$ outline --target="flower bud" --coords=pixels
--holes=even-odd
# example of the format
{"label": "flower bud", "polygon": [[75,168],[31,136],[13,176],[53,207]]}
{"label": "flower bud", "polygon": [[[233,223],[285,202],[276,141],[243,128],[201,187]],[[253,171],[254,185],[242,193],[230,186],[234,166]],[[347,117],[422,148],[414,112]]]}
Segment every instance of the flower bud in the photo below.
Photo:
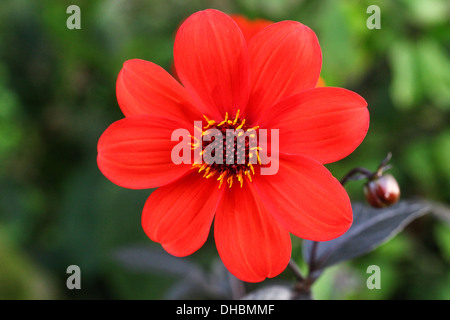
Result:
{"label": "flower bud", "polygon": [[378,208],[389,206],[397,202],[400,196],[400,189],[398,184],[396,180],[391,174],[385,174],[380,177],[377,177],[369,181],[364,187],[364,191],[366,198],[367,202],[373,207]]}

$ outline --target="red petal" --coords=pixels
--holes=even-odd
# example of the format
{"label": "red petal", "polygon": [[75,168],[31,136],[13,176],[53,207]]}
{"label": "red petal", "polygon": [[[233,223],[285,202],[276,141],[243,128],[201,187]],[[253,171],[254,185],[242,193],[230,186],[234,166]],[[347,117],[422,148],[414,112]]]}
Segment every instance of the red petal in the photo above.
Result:
{"label": "red petal", "polygon": [[234,20],[241,30],[247,43],[249,42],[252,37],[267,26],[273,24],[274,22],[267,20],[263,19],[259,19],[251,20],[241,15],[237,14],[233,15],[229,16]]}
{"label": "red petal", "polygon": [[267,277],[273,277],[278,275],[287,267],[291,254],[291,243],[289,234],[272,216],[262,203],[252,184],[245,182],[242,188],[236,187],[227,190],[218,208],[214,224],[214,232],[217,248],[222,261],[230,272],[243,281],[252,282],[258,282],[263,280]]}
{"label": "red petal", "polygon": [[156,242],[161,243],[165,250],[176,256],[186,256],[198,250],[204,243],[207,239],[217,206],[223,192],[223,188],[218,189],[218,182],[214,179],[209,179],[203,178],[198,172],[193,172],[169,185],[159,188],[151,194],[144,207],[142,218],[142,225],[146,233],[150,239]]}
{"label": "red petal", "polygon": [[300,23],[292,21],[282,21],[266,27],[252,38],[249,44],[249,50],[251,65],[251,88],[248,111],[248,118],[254,121],[258,118],[258,114],[268,108],[281,99],[301,91],[315,87],[318,81],[322,62],[321,50],[315,33],[308,27]]}
{"label": "red petal", "polygon": [[325,241],[333,239],[343,234],[350,226],[352,222],[352,212],[350,200],[345,190],[342,186],[323,165],[309,158],[302,156],[285,156],[279,160],[279,170],[277,174],[255,177],[254,183],[266,206],[279,223],[291,233],[301,238],[318,241]]}
{"label": "red petal", "polygon": [[140,189],[158,187],[169,183],[177,179],[190,170],[191,165],[185,164],[175,165],[171,159],[171,150],[178,142],[171,142],[171,133],[179,124],[167,119],[139,115],[122,119],[109,126],[100,138],[98,144],[98,155],[97,160],[99,168],[106,177],[114,183],[125,188]]}
{"label": "red petal", "polygon": [[269,128],[279,129],[280,152],[291,154],[300,154],[308,156],[322,163],[330,163],[346,157],[360,145],[366,135],[369,125],[369,114],[366,101],[356,93],[342,88],[323,87],[305,91],[290,97],[276,104],[262,116],[261,126]]}
{"label": "red petal", "polygon": [[125,116],[130,116],[138,114],[144,114],[171,119],[181,120],[185,120],[192,124],[193,120],[202,120],[202,115],[192,103],[188,93],[171,75],[162,68],[152,62],[136,59],[125,61],[123,68],[119,74],[117,81],[116,88],[118,102]]}
{"label": "red petal", "polygon": [[198,12],[192,15],[182,24],[177,33],[174,46],[174,57],[177,74],[185,87],[196,99],[198,106],[202,108],[203,113],[220,121],[224,116],[226,111],[234,115],[237,109],[241,109],[247,105],[249,89],[249,61],[247,49],[242,33],[234,21],[228,15],[216,10],[210,9]]}

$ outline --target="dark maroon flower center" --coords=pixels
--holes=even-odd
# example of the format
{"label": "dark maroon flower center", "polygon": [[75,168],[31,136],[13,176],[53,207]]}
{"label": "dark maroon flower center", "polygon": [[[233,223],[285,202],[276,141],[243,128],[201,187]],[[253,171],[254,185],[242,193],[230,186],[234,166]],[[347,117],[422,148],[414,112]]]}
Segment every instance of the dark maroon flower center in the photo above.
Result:
{"label": "dark maroon flower center", "polygon": [[245,175],[252,182],[251,174],[254,174],[254,165],[260,163],[259,152],[260,148],[257,143],[257,131],[258,127],[251,127],[247,125],[245,119],[239,118],[239,109],[234,119],[229,119],[226,112],[224,121],[218,122],[205,117],[207,125],[203,127],[201,149],[199,144],[194,143],[193,147],[199,150],[203,160],[201,164],[194,164],[192,168],[199,168],[198,172],[203,172],[205,178],[216,177],[219,182],[219,189],[225,180],[231,188],[235,177],[242,187]]}

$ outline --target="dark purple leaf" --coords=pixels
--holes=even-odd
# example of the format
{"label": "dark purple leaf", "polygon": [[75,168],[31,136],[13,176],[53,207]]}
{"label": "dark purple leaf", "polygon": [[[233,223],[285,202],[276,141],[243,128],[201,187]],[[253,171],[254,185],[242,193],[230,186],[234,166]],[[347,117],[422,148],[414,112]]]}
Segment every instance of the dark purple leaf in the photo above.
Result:
{"label": "dark purple leaf", "polygon": [[440,220],[450,224],[450,209],[446,204],[438,202],[432,201],[426,201],[426,204],[430,206],[430,210],[432,215]]}
{"label": "dark purple leaf", "polygon": [[303,252],[304,258],[310,267],[311,272],[319,270],[334,264],[360,256],[371,251],[381,244],[387,241],[403,230],[405,226],[415,219],[429,212],[429,207],[426,203],[417,201],[401,201],[400,203],[384,209],[377,209],[366,206],[360,203],[353,204],[353,210],[354,220],[352,225],[348,231],[342,236],[330,241],[322,242],[317,242],[305,240],[303,244]]}
{"label": "dark purple leaf", "polygon": [[114,257],[123,267],[136,272],[157,272],[168,275],[176,275],[189,278],[202,280],[206,279],[206,276],[201,268],[198,267],[193,263],[186,259],[176,257],[169,254],[162,250],[160,250],[146,246],[129,246],[118,249],[114,252]]}
{"label": "dark purple leaf", "polygon": [[198,297],[212,299],[229,299],[231,296],[231,291],[228,280],[229,274],[220,260],[213,263],[209,273],[206,272],[187,258],[179,258],[171,255],[161,249],[144,246],[133,245],[120,248],[114,252],[114,258],[122,266],[127,269],[135,272],[154,273],[158,273],[169,276],[176,276],[180,279],[169,289],[164,298],[171,299],[188,299],[194,297]]}

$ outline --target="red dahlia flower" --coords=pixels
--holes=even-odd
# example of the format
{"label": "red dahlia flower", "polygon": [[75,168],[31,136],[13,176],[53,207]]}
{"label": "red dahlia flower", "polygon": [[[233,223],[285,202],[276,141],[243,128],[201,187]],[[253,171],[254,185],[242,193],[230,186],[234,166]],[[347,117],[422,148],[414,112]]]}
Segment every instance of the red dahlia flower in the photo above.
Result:
{"label": "red dahlia flower", "polygon": [[[247,44],[248,44],[252,37],[264,28],[275,22],[269,20],[263,19],[257,19],[251,20],[242,15],[238,14],[233,14],[229,16],[235,21],[235,22],[241,30],[242,33]],[[322,77],[319,77],[316,87],[322,87],[326,85]],[[171,67],[171,72],[174,77],[179,80],[173,63]]]}
{"label": "red dahlia flower", "polygon": [[[233,14],[229,16],[234,20],[241,30],[245,39],[248,44],[252,37],[264,28],[275,22],[269,20],[263,19],[257,19],[251,20],[242,15],[238,14]],[[322,77],[319,77],[318,84],[317,82],[316,87],[322,87],[326,85]]]}
{"label": "red dahlia flower", "polygon": [[[192,14],[177,31],[174,48],[175,65],[182,84],[178,82],[162,68],[150,62],[135,59],[125,62],[117,81],[117,98],[125,118],[113,123],[102,135],[98,144],[98,166],[104,175],[119,186],[135,189],[160,187],[150,195],[143,209],[142,226],[147,235],[174,256],[186,256],[198,250],[206,240],[214,219],[214,237],[219,255],[230,272],[244,281],[255,282],[279,275],[288,264],[291,253],[290,233],[301,238],[322,241],[333,239],[343,234],[352,223],[352,209],[346,191],[323,165],[344,158],[362,142],[368,129],[369,119],[366,101],[356,93],[340,88],[326,87],[316,88],[322,63],[320,46],[313,31],[299,22],[285,21],[272,24],[256,34],[247,44],[241,31],[229,16],[216,10],[206,10]],[[172,149],[180,142],[170,139],[175,129],[184,128],[194,137],[193,121],[202,121],[202,134],[208,129],[240,129],[257,133],[262,129],[279,129],[279,147],[278,172],[273,175],[261,175],[261,164],[250,164],[248,150],[243,164],[175,164],[171,157]],[[191,140],[192,145],[198,147],[198,141]],[[263,144],[256,150],[263,151]]]}
{"label": "red dahlia flower", "polygon": [[242,15],[238,14],[233,14],[229,16],[235,21],[235,22],[241,30],[242,33],[247,43],[249,43],[250,39],[260,31],[264,28],[274,23],[272,21],[264,19],[257,19],[251,20]]}

